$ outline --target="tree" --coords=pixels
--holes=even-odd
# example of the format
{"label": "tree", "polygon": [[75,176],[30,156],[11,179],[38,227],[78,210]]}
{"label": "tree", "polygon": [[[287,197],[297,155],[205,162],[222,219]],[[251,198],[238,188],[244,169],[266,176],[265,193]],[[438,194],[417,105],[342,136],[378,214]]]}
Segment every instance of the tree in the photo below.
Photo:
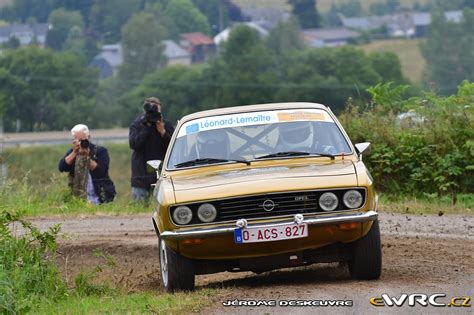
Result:
{"label": "tree", "polygon": [[52,9],[52,0],[16,0],[12,2],[11,8],[9,13],[12,20],[18,20],[24,23],[28,18],[33,17],[40,23],[46,22],[50,13]]}
{"label": "tree", "polygon": [[140,10],[141,0],[101,0],[95,2],[91,9],[90,24],[93,30],[101,34],[105,43],[115,43],[120,40],[121,28],[133,14]]}
{"label": "tree", "polygon": [[173,23],[173,27],[170,31],[170,36],[173,38],[178,38],[180,34],[185,33],[196,32],[200,32],[206,34],[210,34],[211,29],[208,21],[205,15],[202,14],[190,0],[171,0],[168,4],[165,10],[165,14]]}
{"label": "tree", "polygon": [[220,57],[213,63],[208,71],[204,73],[205,77],[208,82],[219,82],[219,86],[216,89],[214,98],[219,100],[220,104],[236,105],[240,105],[256,103],[264,103],[271,100],[276,90],[275,85],[277,82],[277,75],[273,68],[273,62],[271,52],[266,47],[255,30],[245,25],[241,25],[234,28],[231,32],[228,39],[223,46],[223,51]]}
{"label": "tree", "polygon": [[320,27],[321,23],[319,14],[316,7],[316,0],[288,0],[288,2],[292,7],[292,14],[298,18],[300,24],[303,29],[316,28]]}
{"label": "tree", "polygon": [[304,43],[301,34],[301,30],[297,20],[294,17],[289,20],[284,22],[280,22],[275,28],[270,31],[267,41],[267,46],[277,55],[281,55],[287,52],[304,48]]}
{"label": "tree", "polygon": [[78,26],[73,26],[70,30],[67,38],[63,45],[62,49],[65,51],[71,52],[86,62],[86,44],[85,39],[83,35],[83,30]]}
{"label": "tree", "polygon": [[229,19],[228,16],[228,9],[224,2],[219,0],[192,0],[195,5],[207,18],[212,30],[212,35],[216,35],[228,26]]}
{"label": "tree", "polygon": [[[96,91],[98,76],[97,71],[84,67],[83,63],[74,56],[69,54],[55,54],[50,50],[31,46],[7,52],[0,57],[0,94],[6,103],[6,109],[4,121],[6,131],[14,131],[17,121],[21,123],[20,131],[27,131],[71,128],[67,119],[66,108],[73,99],[80,97],[91,99]],[[75,108],[80,112],[80,108]]]}
{"label": "tree", "polygon": [[164,46],[161,41],[164,39],[165,30],[158,20],[153,14],[144,11],[139,13],[134,14],[122,29],[123,63],[119,71],[119,77],[125,82],[127,82],[126,86],[132,86],[138,84],[142,79],[144,75],[155,71],[166,64],[166,58],[163,56]]}
{"label": "tree", "polygon": [[464,80],[474,81],[474,49],[474,34],[472,31],[474,28],[474,10],[470,9],[466,9],[463,13],[463,18],[461,23],[457,24],[446,21],[442,12],[438,12],[433,15],[427,39],[421,46],[422,53],[427,62],[427,66],[426,81],[435,83],[442,94],[449,94],[455,91],[457,86]]}
{"label": "tree", "polygon": [[48,33],[46,42],[48,46],[57,51],[62,49],[63,45],[67,38],[72,28],[75,26],[82,30],[84,27],[84,23],[81,14],[77,11],[69,11],[62,9],[57,9],[51,12],[47,21],[51,24],[52,28]]}

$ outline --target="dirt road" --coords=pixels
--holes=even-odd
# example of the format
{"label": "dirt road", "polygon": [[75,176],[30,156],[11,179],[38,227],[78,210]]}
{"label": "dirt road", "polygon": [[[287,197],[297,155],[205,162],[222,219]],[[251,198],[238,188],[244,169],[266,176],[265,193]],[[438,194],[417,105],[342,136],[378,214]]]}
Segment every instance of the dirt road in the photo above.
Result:
{"label": "dirt road", "polygon": [[[223,273],[197,277],[197,288],[218,288],[214,305],[205,312],[216,314],[222,313],[253,314],[273,313],[280,314],[293,313],[297,314],[323,312],[351,314],[370,313],[392,313],[396,311],[406,313],[472,313],[472,307],[435,307],[431,306],[399,309],[372,306],[369,302],[370,297],[379,297],[383,292],[398,298],[403,293],[447,294],[436,301],[449,302],[454,297],[468,296],[473,297],[474,269],[474,217],[458,215],[430,216],[381,213],[380,218],[383,248],[383,268],[381,280],[375,281],[350,281],[347,267],[337,264],[328,264],[269,272],[258,275],[251,273]],[[60,241],[58,262],[68,281],[72,281],[77,272],[91,270],[96,266],[105,263],[104,255],[113,257],[115,265],[104,269],[99,278],[122,286],[130,291],[150,290],[160,292],[158,254],[155,237],[149,215],[103,216],[80,217],[71,219],[51,218],[35,219],[34,223],[42,229],[61,222],[64,238]],[[299,307],[294,306],[224,307],[223,303],[233,299],[274,301],[299,300],[319,300],[324,299],[353,300],[353,307],[317,307],[313,306]]]}

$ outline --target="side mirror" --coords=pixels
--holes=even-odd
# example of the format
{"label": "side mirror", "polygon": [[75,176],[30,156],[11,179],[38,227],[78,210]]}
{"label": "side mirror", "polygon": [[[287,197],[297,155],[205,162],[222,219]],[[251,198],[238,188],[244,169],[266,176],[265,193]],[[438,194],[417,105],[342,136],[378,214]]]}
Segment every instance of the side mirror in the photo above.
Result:
{"label": "side mirror", "polygon": [[362,157],[362,153],[368,149],[370,145],[370,142],[363,142],[365,143],[361,143],[355,144],[355,147],[359,157],[360,158]]}
{"label": "side mirror", "polygon": [[162,161],[160,160],[149,160],[151,161],[147,161],[147,172],[149,173],[158,172],[162,163]]}

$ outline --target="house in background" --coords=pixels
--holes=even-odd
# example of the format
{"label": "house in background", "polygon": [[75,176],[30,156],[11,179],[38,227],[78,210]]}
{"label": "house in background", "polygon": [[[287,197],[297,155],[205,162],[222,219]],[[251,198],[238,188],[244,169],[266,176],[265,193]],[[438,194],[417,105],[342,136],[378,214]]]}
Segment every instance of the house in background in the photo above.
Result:
{"label": "house in background", "polygon": [[[428,35],[428,28],[431,23],[432,19],[430,13],[422,12],[416,12],[411,14],[414,23],[415,31],[415,37],[424,37]],[[461,23],[463,16],[463,12],[459,10],[460,11],[447,11],[444,13],[446,21],[453,23]]]}
{"label": "house in background", "polygon": [[42,23],[40,24],[16,24],[6,25],[0,26],[0,44],[3,44],[9,42],[11,38],[16,38],[21,46],[26,46],[32,44],[36,44],[41,47],[45,47],[47,35],[50,28],[50,25],[46,23]]}
{"label": "house in background", "polygon": [[[117,75],[119,68],[123,62],[123,56],[121,44],[117,42],[117,44],[103,46],[100,53],[94,57],[88,66],[97,68],[99,70],[100,78],[104,79]],[[191,54],[171,40],[164,40],[163,42],[164,48],[163,54],[167,59],[167,66],[179,64],[184,65],[191,65]]]}
{"label": "house in background", "polygon": [[[364,31],[372,31],[377,29],[386,28],[388,37],[425,37],[432,19],[430,13],[424,12],[408,12],[399,14],[379,16],[359,17],[346,18],[341,16],[341,21],[344,27]],[[446,11],[444,13],[446,20],[452,23],[460,23],[463,16],[463,11]]]}
{"label": "house in background", "polygon": [[246,22],[252,22],[267,30],[268,31],[276,27],[280,22],[284,22],[288,20],[291,15],[287,12],[277,8],[249,8],[245,9],[242,9],[242,16]]}
{"label": "house in background", "polygon": [[308,47],[316,48],[327,47],[336,47],[345,45],[349,43],[354,40],[358,39],[361,35],[357,32],[350,30],[346,28],[330,28],[326,29],[306,29],[302,31],[303,40]]}
{"label": "house in background", "polygon": [[119,68],[123,62],[123,58],[122,49],[120,44],[115,44],[111,45],[104,45],[100,53],[96,56],[93,59],[89,65],[91,67],[95,67],[99,70],[100,78],[104,79],[112,76],[116,76]]}
{"label": "house in background", "polygon": [[189,53],[191,54],[191,60],[193,64],[198,63],[204,62],[216,54],[216,46],[211,38],[202,33],[196,32],[194,33],[185,33],[180,35],[180,41],[179,45]]}
{"label": "house in background", "polygon": [[163,54],[166,56],[167,60],[167,65],[190,65],[192,61],[191,58],[191,54],[187,51],[171,40],[164,40],[163,43],[165,47]]}

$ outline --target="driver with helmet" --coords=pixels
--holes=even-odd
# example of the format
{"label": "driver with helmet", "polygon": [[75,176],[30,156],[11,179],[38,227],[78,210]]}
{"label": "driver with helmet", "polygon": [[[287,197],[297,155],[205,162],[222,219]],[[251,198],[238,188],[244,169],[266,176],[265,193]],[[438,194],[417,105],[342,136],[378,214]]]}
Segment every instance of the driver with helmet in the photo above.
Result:
{"label": "driver with helmet", "polygon": [[225,129],[213,129],[215,130],[210,130],[199,132],[197,136],[196,143],[196,150],[197,158],[208,158],[229,159],[230,155],[230,142],[229,137]]}
{"label": "driver with helmet", "polygon": [[310,153],[313,151],[314,141],[314,131],[313,124],[308,121],[298,121],[292,122],[280,123],[278,127],[279,135],[279,139],[277,147],[277,151],[302,151]]}

